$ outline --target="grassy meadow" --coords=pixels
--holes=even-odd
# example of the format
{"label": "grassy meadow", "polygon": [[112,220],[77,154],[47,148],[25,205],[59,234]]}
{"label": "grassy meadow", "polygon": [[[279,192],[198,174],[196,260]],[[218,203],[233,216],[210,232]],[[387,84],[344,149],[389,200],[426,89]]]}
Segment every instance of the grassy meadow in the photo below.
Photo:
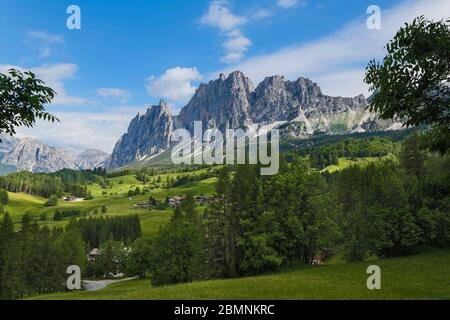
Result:
{"label": "grassy meadow", "polygon": [[[434,250],[414,256],[371,261],[362,263],[347,264],[334,259],[320,266],[307,266],[279,273],[235,279],[206,281],[152,288],[150,280],[134,280],[110,285],[106,288],[98,291],[84,291],[52,294],[34,297],[33,299],[50,300],[64,299],[69,300],[86,299],[90,300],[105,299],[120,300],[179,299],[183,300],[192,299],[319,299],[433,299],[450,299],[450,250]],[[367,275],[366,270],[368,266],[373,264],[381,267],[381,290],[368,290],[366,286]]]}
{"label": "grassy meadow", "polygon": [[[168,196],[191,194],[195,196],[203,194],[211,196],[214,192],[215,178],[189,182],[183,185],[167,189],[160,187],[156,187],[156,180],[158,176],[153,177],[150,181],[144,184],[133,175],[129,175],[107,179],[111,182],[111,187],[107,189],[102,188],[99,184],[89,184],[88,188],[94,196],[94,200],[89,200],[77,202],[65,202],[61,199],[57,206],[50,207],[44,206],[47,199],[23,193],[8,193],[10,201],[4,208],[10,213],[16,228],[20,228],[20,221],[23,215],[27,213],[41,225],[46,225],[50,227],[63,227],[70,222],[70,217],[60,221],[53,221],[53,215],[56,210],[62,211],[71,209],[80,210],[83,216],[89,217],[112,216],[118,216],[136,214],[139,216],[144,236],[151,236],[156,234],[161,226],[165,224],[170,218],[172,214],[172,209],[160,210],[151,210],[133,207],[136,202],[148,200],[151,195],[162,202]],[[128,197],[128,192],[130,189],[134,190],[137,186],[142,190],[145,186],[153,188],[144,195]],[[163,182],[169,177],[173,177],[192,174],[200,174],[206,172],[204,169],[188,173],[179,173],[161,174],[160,177]],[[40,217],[44,212],[47,216],[46,221],[39,221]],[[104,214],[100,213],[102,206],[106,206],[108,211]],[[198,211],[204,208],[199,206]],[[98,213],[94,214],[96,208]]]}

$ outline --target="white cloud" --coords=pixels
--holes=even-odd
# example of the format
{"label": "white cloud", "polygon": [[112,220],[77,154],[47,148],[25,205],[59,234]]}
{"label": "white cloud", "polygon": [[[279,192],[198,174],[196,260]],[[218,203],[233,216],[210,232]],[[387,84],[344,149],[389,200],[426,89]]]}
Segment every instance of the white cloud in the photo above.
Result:
{"label": "white cloud", "polygon": [[278,0],[277,3],[277,5],[283,8],[291,8],[296,6],[300,3],[303,3],[303,1],[295,0]]}
{"label": "white cloud", "polygon": [[154,97],[161,97],[172,102],[186,102],[194,93],[196,88],[193,86],[192,82],[199,81],[203,78],[196,68],[190,68],[176,67],[166,70],[161,76],[152,76],[147,79],[148,82],[147,89],[148,94]]}
{"label": "white cloud", "polygon": [[216,0],[210,3],[207,13],[200,18],[200,23],[203,25],[215,27],[219,29],[225,36],[225,41],[222,45],[226,51],[225,55],[220,60],[221,62],[228,63],[233,63],[242,59],[252,43],[242,32],[240,28],[242,26],[248,21],[247,17],[236,15],[232,13],[228,7],[228,1]]}
{"label": "white cloud", "polygon": [[290,79],[295,79],[301,76],[306,76],[319,83],[326,94],[348,96],[363,93],[367,94],[368,87],[363,83],[364,68],[370,59],[383,57],[385,53],[384,46],[395,34],[398,29],[405,23],[422,14],[431,19],[444,19],[450,11],[450,1],[432,0],[417,0],[415,1],[405,1],[394,7],[382,11],[381,30],[368,30],[366,26],[366,19],[368,15],[363,17],[348,24],[330,36],[312,42],[299,45],[295,45],[282,49],[271,54],[253,57],[224,70],[217,71],[210,77],[216,77],[222,72],[230,72],[237,69],[242,71],[254,81],[259,82],[269,75],[281,74]]}
{"label": "white cloud", "polygon": [[251,18],[256,20],[261,19],[267,18],[273,15],[273,11],[272,13],[270,10],[262,8],[258,9],[251,15]]}
{"label": "white cloud", "polygon": [[45,58],[49,57],[52,53],[53,49],[55,45],[60,44],[64,42],[63,36],[51,34],[44,31],[31,30],[27,34],[27,41],[26,41],[28,45],[39,50],[39,58]]}
{"label": "white cloud", "polygon": [[101,88],[97,89],[97,94],[101,96],[103,98],[113,98],[118,100],[123,103],[124,103],[130,99],[131,95],[129,91],[124,89],[114,88]]}
{"label": "white cloud", "polygon": [[53,89],[57,93],[52,103],[56,105],[77,105],[91,103],[88,99],[67,94],[65,87],[64,81],[74,78],[76,71],[77,73],[78,67],[76,64],[68,63],[60,63],[58,64],[45,64],[38,67],[30,68],[26,68],[21,66],[5,65],[0,65],[0,72],[4,73],[9,69],[16,69],[23,72],[29,70],[35,73],[36,77],[44,81],[45,85]]}
{"label": "white cloud", "polygon": [[211,2],[207,12],[200,19],[200,23],[204,25],[216,27],[223,31],[227,31],[232,30],[241,26],[246,23],[247,19],[246,17],[238,16],[232,13],[227,6],[229,4],[225,1],[216,0]]}
{"label": "white cloud", "polygon": [[132,118],[140,111],[145,111],[145,106],[131,107],[114,108],[108,109],[108,112],[51,112],[59,118],[60,122],[56,123],[51,123],[43,121],[38,121],[34,128],[29,128],[22,127],[18,129],[18,137],[32,137],[52,146],[63,147],[76,152],[80,152],[86,149],[91,148],[99,149],[106,152],[111,153],[115,144],[119,138],[126,130]]}
{"label": "white cloud", "polygon": [[246,37],[238,28],[228,33],[228,39],[223,43],[223,47],[227,50],[227,54],[221,58],[221,61],[227,63],[233,63],[242,59],[245,53],[252,44],[251,40]]}

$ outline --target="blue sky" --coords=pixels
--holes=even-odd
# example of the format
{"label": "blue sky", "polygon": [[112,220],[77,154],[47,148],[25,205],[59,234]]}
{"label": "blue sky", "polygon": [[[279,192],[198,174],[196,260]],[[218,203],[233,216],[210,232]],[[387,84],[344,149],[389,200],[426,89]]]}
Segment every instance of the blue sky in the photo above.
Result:
{"label": "blue sky", "polygon": [[[445,0],[350,0],[342,1],[320,0],[243,0],[196,1],[176,0],[165,1],[141,0],[75,0],[71,1],[39,0],[1,0],[0,23],[0,71],[12,66],[23,69],[31,69],[57,91],[58,96],[48,109],[60,117],[61,123],[55,126],[43,123],[32,129],[21,129],[19,134],[35,137],[53,145],[66,147],[76,151],[91,147],[111,152],[115,142],[126,129],[130,119],[163,97],[176,113],[189,99],[200,82],[216,78],[219,73],[240,69],[256,84],[268,75],[281,74],[292,80],[305,75],[319,83],[327,94],[352,96],[361,93],[368,94],[362,80],[364,67],[369,59],[382,57],[383,45],[390,39],[401,24],[422,13],[434,18],[450,11],[449,1]],[[366,25],[368,5],[377,4],[381,9],[381,30],[368,30]],[[70,30],[66,27],[67,7],[73,4],[81,8],[81,30]]]}

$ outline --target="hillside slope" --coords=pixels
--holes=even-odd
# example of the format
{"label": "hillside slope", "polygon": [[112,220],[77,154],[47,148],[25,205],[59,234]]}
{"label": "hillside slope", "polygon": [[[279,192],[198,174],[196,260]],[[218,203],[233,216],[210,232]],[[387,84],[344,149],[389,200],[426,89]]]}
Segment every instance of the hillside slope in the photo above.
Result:
{"label": "hillside slope", "polygon": [[[138,280],[115,284],[100,291],[64,293],[40,296],[33,298],[42,300],[65,299],[102,299],[123,300],[146,299],[287,299],[450,299],[450,250],[436,250],[415,256],[389,259],[353,264],[332,264],[321,266],[301,268],[297,270],[261,276],[227,280],[206,281],[155,288],[151,287],[149,280]],[[380,266],[381,270],[381,290],[368,290],[366,286],[367,275],[366,268],[373,264]]]}

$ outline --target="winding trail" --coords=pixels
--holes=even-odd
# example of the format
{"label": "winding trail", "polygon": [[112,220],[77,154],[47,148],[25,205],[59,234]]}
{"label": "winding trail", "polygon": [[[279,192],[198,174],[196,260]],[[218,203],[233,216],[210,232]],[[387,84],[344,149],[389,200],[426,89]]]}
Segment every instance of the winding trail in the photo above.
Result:
{"label": "winding trail", "polygon": [[100,290],[111,284],[127,281],[136,279],[136,277],[130,277],[132,278],[128,278],[116,280],[100,280],[96,281],[90,280],[84,280],[83,283],[83,287],[88,291],[95,291]]}

